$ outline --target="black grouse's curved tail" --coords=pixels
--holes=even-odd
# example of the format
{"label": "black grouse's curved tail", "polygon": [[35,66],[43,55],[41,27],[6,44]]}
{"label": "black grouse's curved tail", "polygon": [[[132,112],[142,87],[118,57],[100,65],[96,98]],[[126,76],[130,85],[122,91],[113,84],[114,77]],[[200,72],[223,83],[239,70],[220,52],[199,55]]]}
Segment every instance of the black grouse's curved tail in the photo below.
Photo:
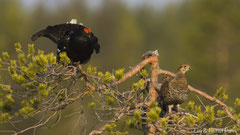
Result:
{"label": "black grouse's curved tail", "polygon": [[44,37],[48,38],[52,41],[57,44],[58,43],[56,37],[50,33],[46,30],[42,30],[34,34],[31,38],[32,41],[34,41],[38,39],[40,37]]}
{"label": "black grouse's curved tail", "polygon": [[53,41],[53,42],[57,44],[59,40],[65,36],[67,31],[75,30],[79,28],[80,27],[85,27],[77,24],[58,24],[60,25],[48,26],[47,28],[36,33],[31,37],[31,40],[34,41],[40,37],[44,37],[48,38]]}

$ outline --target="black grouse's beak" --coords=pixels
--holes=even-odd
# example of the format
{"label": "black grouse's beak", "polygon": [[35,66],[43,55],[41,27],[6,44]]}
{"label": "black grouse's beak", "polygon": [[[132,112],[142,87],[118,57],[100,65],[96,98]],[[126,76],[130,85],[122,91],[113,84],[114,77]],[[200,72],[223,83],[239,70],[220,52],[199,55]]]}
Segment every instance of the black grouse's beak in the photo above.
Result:
{"label": "black grouse's beak", "polygon": [[189,66],[189,70],[192,70],[191,66],[190,68]]}

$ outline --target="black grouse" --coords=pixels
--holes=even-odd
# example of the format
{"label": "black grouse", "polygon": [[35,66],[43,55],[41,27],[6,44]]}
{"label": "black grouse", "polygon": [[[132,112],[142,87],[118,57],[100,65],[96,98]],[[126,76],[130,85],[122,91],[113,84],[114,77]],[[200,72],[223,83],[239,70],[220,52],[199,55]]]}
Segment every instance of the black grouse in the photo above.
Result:
{"label": "black grouse", "polygon": [[176,112],[178,112],[180,108],[180,104],[181,104],[187,99],[188,93],[188,85],[187,80],[185,76],[185,73],[189,70],[191,70],[191,67],[187,64],[182,64],[178,69],[177,74],[176,72],[176,77],[172,77],[167,75],[164,75],[162,82],[162,85],[160,91],[158,91],[159,99],[159,103],[163,110],[163,112],[164,114],[167,110],[170,114],[171,112],[173,107]]}
{"label": "black grouse", "polygon": [[81,63],[79,64],[84,64],[88,62],[90,59],[93,52],[94,51],[99,54],[100,46],[98,42],[98,38],[91,32],[90,28],[85,27],[81,24],[77,24],[77,23],[76,19],[72,19],[71,22],[69,22],[52,26],[49,26],[45,29],[38,32],[31,37],[32,41],[34,41],[40,37],[44,37],[48,38],[52,41],[57,44],[57,50],[58,62],[59,60],[59,54],[62,52],[66,52],[72,63],[79,62]]}

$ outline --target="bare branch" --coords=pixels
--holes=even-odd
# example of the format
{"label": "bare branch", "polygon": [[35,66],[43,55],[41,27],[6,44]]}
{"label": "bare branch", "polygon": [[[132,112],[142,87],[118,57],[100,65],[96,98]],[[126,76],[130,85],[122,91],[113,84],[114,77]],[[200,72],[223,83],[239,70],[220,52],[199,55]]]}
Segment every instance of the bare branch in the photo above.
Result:
{"label": "bare branch", "polygon": [[39,124],[31,127],[29,127],[23,130],[17,132],[12,135],[17,135],[25,132],[31,129],[35,129],[36,128],[44,125],[50,120],[57,114],[57,111],[55,111],[49,118],[42,123]]}

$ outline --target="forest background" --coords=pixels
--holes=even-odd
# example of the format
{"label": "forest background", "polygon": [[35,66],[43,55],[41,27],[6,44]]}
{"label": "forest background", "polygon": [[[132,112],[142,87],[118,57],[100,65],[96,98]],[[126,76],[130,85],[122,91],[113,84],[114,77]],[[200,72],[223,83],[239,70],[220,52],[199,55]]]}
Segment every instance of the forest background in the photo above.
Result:
{"label": "forest background", "polygon": [[[49,25],[64,23],[74,18],[91,29],[99,39],[101,46],[100,54],[93,55],[91,60],[84,68],[90,65],[97,66],[98,70],[105,71],[112,71],[112,69],[124,68],[128,69],[138,63],[141,59],[141,55],[148,50],[159,50],[159,63],[161,68],[174,72],[180,64],[185,63],[190,64],[193,70],[187,74],[189,84],[211,95],[220,87],[226,88],[229,96],[228,102],[231,104],[237,96],[239,98],[240,80],[240,64],[239,60],[240,56],[240,1],[236,0],[210,0],[182,0],[165,3],[150,1],[136,4],[122,0],[102,0],[96,4],[94,0],[89,1],[85,0],[72,0],[60,2],[56,0],[51,0],[51,4],[46,1],[39,1],[29,5],[27,0],[0,0],[0,51],[8,51],[11,55],[15,55],[14,43],[19,42],[23,45],[23,49],[27,51],[27,44],[32,42],[30,39],[31,35]],[[72,128],[76,123],[77,116],[73,116],[68,118],[62,119],[58,126],[48,129],[38,129],[38,134],[65,134],[72,132]],[[42,38],[35,42],[35,47],[48,53],[56,51],[56,45],[49,40]],[[67,114],[74,111],[79,104],[76,103],[63,112]],[[9,79],[1,76],[0,81],[7,83]],[[73,133],[78,134],[81,129],[75,129]],[[7,129],[6,125],[1,125],[0,129]],[[94,124],[94,119],[89,116],[89,120]],[[25,123],[34,123],[34,120],[30,120]],[[194,97],[190,96],[189,100]]]}

